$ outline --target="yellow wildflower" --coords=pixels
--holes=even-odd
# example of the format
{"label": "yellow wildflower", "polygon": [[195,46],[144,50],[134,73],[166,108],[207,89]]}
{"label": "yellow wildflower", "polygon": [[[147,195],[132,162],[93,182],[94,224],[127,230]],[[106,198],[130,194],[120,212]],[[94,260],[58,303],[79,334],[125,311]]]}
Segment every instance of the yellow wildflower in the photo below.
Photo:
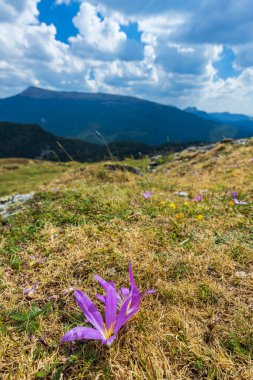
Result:
{"label": "yellow wildflower", "polygon": [[182,212],[181,212],[175,215],[176,220],[177,219],[179,219],[184,218],[185,214]]}
{"label": "yellow wildflower", "polygon": [[189,206],[189,202],[187,201],[185,201],[184,204],[184,206]]}
{"label": "yellow wildflower", "polygon": [[203,219],[203,214],[202,216],[201,214],[197,216],[197,220],[202,221]]}
{"label": "yellow wildflower", "polygon": [[231,199],[228,203],[229,206],[234,206],[234,203]]}
{"label": "yellow wildflower", "polygon": [[175,210],[176,209],[176,205],[174,203],[170,203],[169,206],[171,208]]}

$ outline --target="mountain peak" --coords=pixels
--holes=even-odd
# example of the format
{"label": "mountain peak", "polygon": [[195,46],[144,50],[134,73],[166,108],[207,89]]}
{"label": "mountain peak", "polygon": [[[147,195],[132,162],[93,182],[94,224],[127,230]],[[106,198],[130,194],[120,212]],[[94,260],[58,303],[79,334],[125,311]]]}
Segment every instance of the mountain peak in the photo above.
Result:
{"label": "mountain peak", "polygon": [[199,111],[197,107],[194,106],[190,107],[190,106],[186,108],[185,107],[184,111],[189,112],[195,112]]}
{"label": "mountain peak", "polygon": [[21,96],[36,98],[53,98],[57,97],[58,94],[62,94],[61,92],[53,91],[55,90],[44,89],[37,87],[33,86],[29,86],[28,88],[23,91],[20,95]]}
{"label": "mountain peak", "polygon": [[58,91],[49,89],[45,89],[33,86],[30,86],[22,92],[19,96],[40,99],[52,99],[85,100],[92,100],[116,102],[149,102],[135,97],[122,95],[113,94],[99,93],[93,93],[73,91]]}

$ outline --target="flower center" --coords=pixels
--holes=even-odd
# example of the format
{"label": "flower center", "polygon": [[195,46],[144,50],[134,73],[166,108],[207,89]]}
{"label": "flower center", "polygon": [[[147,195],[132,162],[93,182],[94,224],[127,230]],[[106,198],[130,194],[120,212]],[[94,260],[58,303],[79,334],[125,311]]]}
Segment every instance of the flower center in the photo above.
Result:
{"label": "flower center", "polygon": [[126,313],[126,315],[129,315],[130,314],[132,310],[131,309],[131,300],[130,300],[127,306]]}
{"label": "flower center", "polygon": [[104,334],[107,340],[108,339],[113,335],[113,333],[115,323],[113,323],[107,331],[106,326],[104,329]]}

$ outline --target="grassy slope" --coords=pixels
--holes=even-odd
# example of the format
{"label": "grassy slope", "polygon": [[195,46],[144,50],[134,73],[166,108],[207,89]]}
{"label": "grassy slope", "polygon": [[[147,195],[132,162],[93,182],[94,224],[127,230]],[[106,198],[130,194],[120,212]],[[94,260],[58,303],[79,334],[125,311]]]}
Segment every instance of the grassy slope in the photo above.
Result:
{"label": "grassy slope", "polygon": [[0,196],[7,195],[12,195],[18,192],[23,193],[34,191],[40,188],[43,184],[47,184],[49,182],[55,177],[60,175],[71,168],[80,165],[77,163],[57,163],[41,161],[14,158],[12,159],[0,159]]}
{"label": "grassy slope", "polygon": [[[228,203],[230,190],[237,190],[243,199],[252,201],[253,146],[233,147],[229,145],[219,145],[213,151],[193,157],[182,154],[183,160],[171,162],[154,173],[139,177],[126,173],[107,173],[100,164],[71,167],[62,176],[43,188],[27,211],[12,219],[12,229],[3,231],[0,241],[0,332],[1,336],[0,355],[0,379],[61,379],[152,379],[186,380],[191,379],[252,379],[253,335],[252,323],[253,267],[252,206],[235,206]],[[144,298],[141,310],[121,331],[115,343],[108,349],[95,342],[87,342],[58,346],[59,339],[69,328],[83,323],[83,318],[73,298],[73,288],[83,289],[93,300],[99,289],[93,277],[96,272],[107,279],[113,279],[117,286],[128,285],[127,267],[131,260],[133,264],[135,280],[142,291],[152,288],[158,293]],[[173,195],[175,191],[188,191],[192,199],[204,188],[210,192],[201,203],[190,202],[184,206],[184,199]],[[23,288],[32,285],[37,278],[40,284],[32,297],[22,295]],[[141,196],[143,190],[154,190],[154,196],[144,203]],[[236,271],[245,271],[248,275],[244,280],[236,276]],[[53,187],[61,187],[59,192],[52,192]],[[176,205],[176,210],[170,206],[170,201]],[[166,174],[167,166],[173,170]],[[204,220],[197,220],[200,214]]]}

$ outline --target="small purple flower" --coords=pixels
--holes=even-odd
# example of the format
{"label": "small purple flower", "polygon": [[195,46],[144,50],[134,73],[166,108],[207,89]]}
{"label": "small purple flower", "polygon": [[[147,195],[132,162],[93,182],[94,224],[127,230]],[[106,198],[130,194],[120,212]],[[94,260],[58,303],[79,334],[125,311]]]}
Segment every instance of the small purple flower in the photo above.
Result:
{"label": "small purple flower", "polygon": [[140,306],[141,296],[139,291],[134,282],[132,274],[131,264],[130,263],[129,271],[131,286],[131,290],[123,288],[122,287],[120,296],[117,293],[113,282],[108,283],[98,276],[95,277],[106,291],[105,297],[101,296],[101,299],[105,305],[105,321],[101,314],[93,303],[86,294],[79,290],[75,290],[75,297],[78,304],[85,316],[86,320],[92,324],[93,328],[87,327],[77,327],[70,330],[61,338],[63,342],[86,339],[101,340],[104,345],[111,345],[116,338],[119,331],[134,314],[139,310]]}
{"label": "small purple flower", "polygon": [[245,201],[240,201],[236,198],[234,198],[234,204],[237,205],[246,205],[249,203]]}
{"label": "small purple flower", "polygon": [[199,194],[198,196],[194,198],[194,201],[199,202],[201,202],[203,198],[203,195]]}
{"label": "small purple flower", "polygon": [[168,175],[171,171],[171,169],[169,168],[168,169],[167,167],[166,172]]}
{"label": "small purple flower", "polygon": [[145,200],[150,198],[154,193],[155,192],[148,191],[144,191],[142,194],[142,195]]}
{"label": "small purple flower", "polygon": [[58,192],[59,190],[59,188],[53,188],[53,192]]}
{"label": "small purple flower", "polygon": [[38,280],[35,280],[35,281],[32,287],[30,288],[24,288],[23,292],[24,294],[33,295],[35,292],[38,286]]}
{"label": "small purple flower", "polygon": [[232,198],[237,198],[238,197],[238,193],[235,191],[231,191],[231,194]]}

